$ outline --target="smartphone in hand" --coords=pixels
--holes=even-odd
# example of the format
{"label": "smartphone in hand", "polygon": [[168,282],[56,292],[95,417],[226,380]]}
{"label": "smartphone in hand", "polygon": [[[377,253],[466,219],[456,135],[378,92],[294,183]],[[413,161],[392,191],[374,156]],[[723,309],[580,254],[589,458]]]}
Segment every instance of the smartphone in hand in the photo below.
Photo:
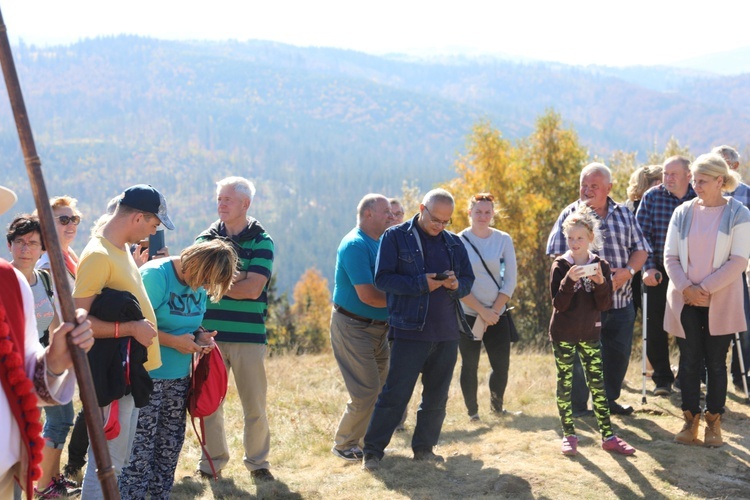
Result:
{"label": "smartphone in hand", "polygon": [[164,248],[165,244],[164,230],[157,230],[155,234],[149,236],[148,241],[148,259],[151,260],[157,256],[158,252]]}
{"label": "smartphone in hand", "polygon": [[442,281],[447,279],[448,277],[448,275],[444,273],[438,273],[432,278],[435,280]]}
{"label": "smartphone in hand", "polygon": [[584,277],[592,276],[596,274],[598,267],[598,263],[594,263],[592,264],[591,264],[580,266],[582,270],[583,268],[584,273]]}

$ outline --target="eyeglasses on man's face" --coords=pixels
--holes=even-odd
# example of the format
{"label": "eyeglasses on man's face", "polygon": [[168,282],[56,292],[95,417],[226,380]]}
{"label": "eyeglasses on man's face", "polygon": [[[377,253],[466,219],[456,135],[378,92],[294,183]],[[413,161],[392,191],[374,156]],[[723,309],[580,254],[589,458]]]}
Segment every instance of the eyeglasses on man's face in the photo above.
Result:
{"label": "eyeglasses on man's face", "polygon": [[425,211],[427,212],[430,218],[431,223],[435,225],[439,225],[443,227],[447,227],[451,225],[452,223],[452,218],[446,221],[440,220],[435,218],[431,213],[427,207],[428,206],[424,206]]}

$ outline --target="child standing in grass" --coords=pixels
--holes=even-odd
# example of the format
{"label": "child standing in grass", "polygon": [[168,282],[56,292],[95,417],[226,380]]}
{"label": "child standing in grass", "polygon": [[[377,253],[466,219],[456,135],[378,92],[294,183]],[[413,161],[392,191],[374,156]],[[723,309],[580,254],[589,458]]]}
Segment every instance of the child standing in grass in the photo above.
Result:
{"label": "child standing in grass", "polygon": [[[571,394],[574,358],[577,352],[580,357],[585,371],[587,383],[592,395],[594,411],[602,437],[602,449],[628,455],[634,454],[635,450],[612,432],[608,402],[605,391],[600,341],[601,312],[612,308],[613,292],[610,267],[607,262],[590,252],[601,248],[603,241],[600,228],[601,221],[585,204],[562,223],[569,251],[555,259],[550,272],[553,313],[550,323],[549,336],[552,342],[557,370],[557,404],[563,430],[562,451],[563,455],[576,455],[578,442],[572,417]],[[588,274],[586,266],[596,265],[594,274]]]}

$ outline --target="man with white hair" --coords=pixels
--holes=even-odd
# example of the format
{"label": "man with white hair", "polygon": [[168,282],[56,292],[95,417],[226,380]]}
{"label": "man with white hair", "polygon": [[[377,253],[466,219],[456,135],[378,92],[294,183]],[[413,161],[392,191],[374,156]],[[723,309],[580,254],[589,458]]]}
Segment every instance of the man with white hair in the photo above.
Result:
{"label": "man with white hair", "polygon": [[385,292],[388,310],[389,335],[393,337],[389,370],[385,384],[375,406],[364,440],[363,470],[376,471],[384,455],[384,451],[401,419],[421,372],[423,391],[411,445],[415,461],[444,462],[443,457],[434,453],[432,448],[437,444],[445,415],[449,388],[456,360],[460,334],[472,335],[459,300],[470,292],[474,277],[466,249],[456,235],[444,230],[450,224],[454,208],[453,196],[442,188],[427,193],[417,215],[405,223],[389,228],[382,237],[375,267],[375,286]]}
{"label": "man with white hair", "polygon": [[334,446],[331,451],[336,456],[345,460],[357,461],[362,459],[361,443],[376,401],[387,375],[389,357],[386,295],[374,286],[374,271],[380,236],[394,222],[390,203],[385,196],[378,194],[367,194],[359,203],[357,209],[357,226],[342,239],[337,252],[330,332],[332,349],[349,395],[349,400],[334,437]]}
{"label": "man with white hair", "polygon": [[[740,162],[740,155],[733,147],[726,145],[722,145],[712,149],[711,153],[716,153],[723,157],[731,170],[739,171]],[[741,368],[736,343],[732,350],[731,372],[734,386],[741,390],[745,390],[742,380]],[[741,181],[733,192],[727,194],[744,204],[750,210],[750,186]],[[750,386],[750,377],[747,377],[747,368],[750,356],[750,332],[739,332],[742,355],[746,371],[746,378]],[[743,274],[743,280],[746,285],[744,288],[744,302],[746,321],[750,326],[750,294],[748,290],[746,276]]]}
{"label": "man with white hair", "polygon": [[[604,245],[597,253],[610,264],[614,292],[612,309],[602,313],[601,340],[605,388],[611,414],[628,415],[633,412],[633,407],[617,403],[629,362],[632,346],[635,312],[632,302],[631,278],[645,263],[650,248],[632,212],[624,205],[616,203],[609,195],[612,189],[611,170],[603,163],[592,163],[584,167],[580,175],[580,199],[572,203],[562,211],[549,236],[546,253],[552,257],[565,253],[567,247],[562,227],[563,221],[583,203],[589,206],[602,221]],[[586,411],[588,393],[579,360],[579,369],[574,370],[573,385],[573,414],[580,414]]]}
{"label": "man with white hair", "polygon": [[[274,253],[273,240],[258,221],[247,215],[255,194],[255,186],[247,179],[240,177],[229,177],[217,182],[217,208],[219,219],[197,237],[196,242],[219,239],[229,242],[238,254],[240,266],[231,290],[217,303],[208,302],[203,326],[210,331],[219,331],[215,338],[219,345],[228,369],[234,371],[234,378],[244,415],[244,462],[254,483],[274,480],[268,460],[270,445],[270,434],[266,412],[267,379],[264,366],[267,344],[265,320],[267,313],[267,284],[271,276]],[[204,419],[206,435],[206,449],[218,474],[228,463],[230,457],[226,437],[222,404],[215,413]],[[207,478],[213,477],[209,460],[203,454],[198,465],[200,475]]]}

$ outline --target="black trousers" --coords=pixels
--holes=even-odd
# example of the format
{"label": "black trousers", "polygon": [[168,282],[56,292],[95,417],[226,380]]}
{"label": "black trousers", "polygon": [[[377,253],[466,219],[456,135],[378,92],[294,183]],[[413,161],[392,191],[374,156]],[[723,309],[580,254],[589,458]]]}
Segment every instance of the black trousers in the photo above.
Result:
{"label": "black trousers", "polygon": [[[500,413],[503,409],[503,401],[508,379],[510,347],[510,330],[507,316],[502,315],[497,324],[488,327],[482,341],[473,340],[464,335],[460,336],[459,349],[462,361],[460,379],[460,383],[465,404],[469,415],[474,415],[478,413],[478,404],[477,399],[478,381],[477,374],[482,344],[484,344],[492,370],[489,380],[491,410]],[[477,317],[467,315],[466,318],[470,326],[474,325]]]}

